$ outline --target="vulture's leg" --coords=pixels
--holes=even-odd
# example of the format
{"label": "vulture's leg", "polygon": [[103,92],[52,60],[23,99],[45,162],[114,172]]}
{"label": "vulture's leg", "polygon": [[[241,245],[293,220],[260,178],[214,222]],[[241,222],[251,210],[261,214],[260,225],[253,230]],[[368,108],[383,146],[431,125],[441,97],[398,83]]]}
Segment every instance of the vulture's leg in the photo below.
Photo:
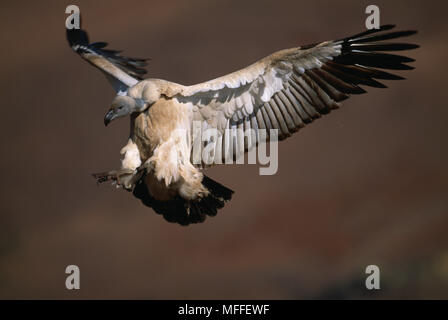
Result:
{"label": "vulture's leg", "polygon": [[122,168],[118,170],[115,170],[101,173],[93,174],[94,177],[97,181],[97,183],[111,182],[116,185],[124,188],[128,190],[132,189],[136,181],[141,177],[141,173],[139,169],[141,166],[140,154],[137,145],[130,138],[127,144],[121,149],[120,154],[124,155],[124,158],[122,160]]}

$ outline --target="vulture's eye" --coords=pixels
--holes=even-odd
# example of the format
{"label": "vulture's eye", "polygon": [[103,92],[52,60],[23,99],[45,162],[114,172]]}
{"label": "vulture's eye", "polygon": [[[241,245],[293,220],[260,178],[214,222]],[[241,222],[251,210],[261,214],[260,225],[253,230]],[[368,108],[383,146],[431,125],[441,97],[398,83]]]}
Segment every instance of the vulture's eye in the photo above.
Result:
{"label": "vulture's eye", "polygon": [[123,106],[119,106],[118,110],[123,110]]}

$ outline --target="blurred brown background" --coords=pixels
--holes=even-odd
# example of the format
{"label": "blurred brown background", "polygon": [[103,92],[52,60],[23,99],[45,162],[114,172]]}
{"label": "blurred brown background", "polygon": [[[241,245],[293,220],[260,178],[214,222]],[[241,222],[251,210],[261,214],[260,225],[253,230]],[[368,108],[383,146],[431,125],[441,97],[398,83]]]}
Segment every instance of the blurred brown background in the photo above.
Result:
{"label": "blurred brown background", "polygon": [[[203,224],[184,227],[167,222],[127,193],[108,186],[97,187],[89,173],[116,168],[120,165],[119,151],[128,138],[128,120],[114,123],[106,129],[101,121],[115,93],[102,75],[68,49],[65,37],[65,7],[71,3],[79,6],[92,41],[109,41],[112,49],[123,49],[129,56],[150,57],[149,76],[187,84],[201,82],[241,68],[279,49],[347,36],[364,30],[365,10],[370,1],[259,1],[162,0],[158,1],[2,1],[0,7],[1,59],[2,63],[1,92],[2,127],[0,246],[0,298],[156,298],[215,299],[240,298],[281,299],[318,298],[448,298],[448,180],[446,59],[448,26],[445,1],[374,1],[380,6],[382,23],[396,23],[402,29],[417,29],[421,32],[410,40],[423,46],[407,55],[417,59],[415,71],[402,73],[409,80],[388,83],[390,90],[369,89],[369,94],[355,97],[345,103],[344,108],[316,122],[279,146],[279,174],[259,177],[256,165],[223,166],[210,169],[207,174],[236,191],[234,198],[215,218],[210,218]],[[381,269],[381,291],[372,292],[365,290],[365,267],[376,263]],[[75,264],[81,268],[81,291],[65,290],[65,266]]]}

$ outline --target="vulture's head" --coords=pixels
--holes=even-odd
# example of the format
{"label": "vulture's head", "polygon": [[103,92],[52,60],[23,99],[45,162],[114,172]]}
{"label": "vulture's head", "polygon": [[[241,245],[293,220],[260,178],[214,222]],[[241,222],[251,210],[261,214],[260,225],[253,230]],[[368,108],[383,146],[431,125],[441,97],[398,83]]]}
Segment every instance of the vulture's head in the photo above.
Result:
{"label": "vulture's head", "polygon": [[113,101],[111,107],[104,117],[104,123],[106,127],[110,122],[114,120],[131,114],[135,112],[141,112],[144,108],[144,104],[128,96],[117,96]]}

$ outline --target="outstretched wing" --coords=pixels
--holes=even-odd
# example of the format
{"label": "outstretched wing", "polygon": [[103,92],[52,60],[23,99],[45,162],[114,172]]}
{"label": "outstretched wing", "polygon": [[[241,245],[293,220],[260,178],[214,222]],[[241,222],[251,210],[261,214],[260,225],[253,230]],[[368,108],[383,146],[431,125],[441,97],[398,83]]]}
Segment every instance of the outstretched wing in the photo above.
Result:
{"label": "outstretched wing", "polygon": [[142,75],[148,73],[144,68],[147,64],[144,59],[131,58],[119,55],[120,51],[105,49],[108,44],[105,42],[101,42],[89,43],[88,35],[83,29],[67,29],[66,34],[70,47],[85,60],[102,71],[117,93],[118,94],[125,94],[128,88],[134,85],[140,80]]}
{"label": "outstretched wing", "polygon": [[202,145],[214,143],[214,161],[224,161],[227,157],[238,158],[261,141],[260,129],[266,129],[269,136],[269,129],[278,129],[279,140],[286,138],[314,120],[340,106],[339,102],[347,98],[352,94],[359,94],[367,92],[359,85],[381,88],[387,88],[384,84],[376,80],[398,80],[404,78],[378,69],[405,70],[414,68],[406,64],[415,60],[404,56],[383,52],[406,50],[417,48],[415,44],[383,42],[383,41],[412,35],[417,31],[383,32],[394,28],[394,25],[386,25],[377,30],[370,30],[344,39],[279,51],[244,69],[214,80],[191,86],[183,87],[180,93],[174,96],[179,102],[193,104],[194,120],[200,120],[202,129],[216,128],[219,134]]}

